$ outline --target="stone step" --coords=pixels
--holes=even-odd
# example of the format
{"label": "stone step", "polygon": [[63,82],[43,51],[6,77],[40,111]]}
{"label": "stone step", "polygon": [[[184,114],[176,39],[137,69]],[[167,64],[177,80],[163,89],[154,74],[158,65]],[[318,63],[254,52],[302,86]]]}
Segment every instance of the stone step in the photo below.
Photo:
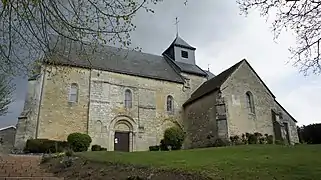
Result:
{"label": "stone step", "polygon": [[31,177],[33,178],[29,177],[9,177],[3,178],[5,177],[0,177],[0,180],[64,180],[64,178],[52,177]]}
{"label": "stone step", "polygon": [[44,180],[61,180],[65,178],[62,178],[54,177],[54,174],[50,173],[46,173],[44,170],[40,169],[40,165],[41,157],[39,156],[24,156],[8,155],[4,155],[0,154],[0,180],[4,179],[5,180],[10,179],[15,180],[20,179],[25,180],[30,179],[35,180],[39,179]]}

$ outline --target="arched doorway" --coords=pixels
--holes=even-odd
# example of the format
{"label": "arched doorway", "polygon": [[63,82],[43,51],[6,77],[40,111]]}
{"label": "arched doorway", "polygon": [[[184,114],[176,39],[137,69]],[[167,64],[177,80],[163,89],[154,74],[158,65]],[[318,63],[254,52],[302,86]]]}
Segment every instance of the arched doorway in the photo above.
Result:
{"label": "arched doorway", "polygon": [[135,143],[136,141],[135,134],[137,131],[137,125],[135,121],[130,117],[128,116],[122,115],[114,118],[111,122],[109,126],[110,130],[110,135],[109,148],[110,150],[119,151],[130,152],[135,151],[136,148]]}
{"label": "arched doorway", "polygon": [[114,151],[118,151],[129,152],[130,150],[130,138],[132,130],[129,123],[125,121],[119,121],[115,126],[114,144]]}

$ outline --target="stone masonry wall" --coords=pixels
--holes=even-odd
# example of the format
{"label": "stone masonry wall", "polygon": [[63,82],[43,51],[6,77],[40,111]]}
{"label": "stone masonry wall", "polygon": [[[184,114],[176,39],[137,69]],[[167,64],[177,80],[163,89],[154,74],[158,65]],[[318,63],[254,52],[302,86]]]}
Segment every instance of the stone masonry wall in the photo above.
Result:
{"label": "stone masonry wall", "polygon": [[288,125],[290,141],[290,145],[291,144],[299,143],[299,139],[298,135],[296,122],[290,117],[288,113],[283,110],[279,105],[280,104],[275,103],[276,109],[278,113],[282,113],[282,115],[279,120],[280,125],[281,123],[283,139],[287,140],[286,139],[286,135],[285,128],[283,123],[287,123]]}
{"label": "stone masonry wall", "polygon": [[216,104],[217,92],[214,92],[188,105],[184,109],[184,125],[187,137],[184,144],[184,148],[199,148],[208,146],[212,139],[218,138],[218,130],[216,118]]}
{"label": "stone masonry wall", "polygon": [[[46,76],[45,74],[43,93],[41,104],[41,108],[39,120],[38,134],[38,138],[46,138],[58,140],[66,140],[67,136],[71,133],[76,132],[87,133],[88,108],[89,96],[89,84],[90,70],[86,69],[78,68],[62,67],[60,66],[56,67],[52,67],[48,66]],[[69,103],[68,98],[70,86],[73,83],[77,83],[79,88],[78,93],[78,103]]]}
{"label": "stone masonry wall", "polygon": [[[31,88],[28,93],[33,94],[25,107],[24,114],[29,113],[30,117],[20,119],[18,123],[21,130],[16,136],[23,142],[30,138],[42,138],[46,138],[60,140],[65,140],[70,133],[75,132],[80,132],[87,133],[91,136],[93,140],[92,144],[98,144],[104,146],[110,150],[114,150],[114,137],[115,127],[125,127],[116,123],[119,121],[129,122],[128,126],[131,132],[130,137],[131,151],[136,151],[147,150],[150,145],[158,145],[166,128],[173,126],[174,123],[182,126],[181,115],[181,105],[188,99],[190,95],[206,78],[192,75],[188,75],[191,80],[190,88],[184,88],[183,84],[115,73],[105,71],[91,70],[79,68],[58,66],[58,67],[47,66],[43,82],[44,84],[42,98],[40,102],[40,98],[42,84],[41,77],[37,83],[30,82]],[[72,83],[77,83],[79,87],[78,91],[79,95],[77,104],[68,102],[69,88]],[[131,90],[133,97],[133,106],[130,110],[124,108],[125,89]],[[174,97],[174,114],[167,113],[166,102],[168,94]],[[41,102],[38,129],[37,122],[38,112],[37,107]],[[25,128],[29,128],[34,130],[33,135]],[[38,132],[34,133],[37,128]]]}
{"label": "stone masonry wall", "polygon": [[18,121],[16,127],[15,141],[14,145],[15,149],[20,150],[22,150],[25,146],[26,141],[29,139],[34,139],[36,136],[36,132],[37,122],[39,107],[41,91],[43,79],[43,74],[40,74],[37,78],[37,79],[28,81],[28,91],[26,97],[23,111],[18,119]]}
{"label": "stone masonry wall", "polygon": [[[159,144],[165,129],[173,125],[173,121],[180,119],[181,108],[182,102],[187,100],[182,92],[183,84],[139,77],[103,71],[94,70],[91,77],[90,104],[89,133],[93,140],[92,144],[98,144],[103,146],[110,150],[114,150],[114,139],[115,125],[119,121],[123,121],[128,123],[132,131],[131,138],[132,146],[130,147],[131,151],[139,151],[148,150],[149,146]],[[128,109],[124,108],[125,92],[128,88],[131,91],[133,96],[132,108]],[[167,113],[166,104],[167,95],[171,95],[174,99],[174,114],[171,115]]]}
{"label": "stone masonry wall", "polygon": [[[271,109],[274,108],[274,98],[255,75],[248,65],[244,61],[240,66],[228,79],[221,87],[223,97],[224,97],[227,104],[227,116],[229,135],[231,136],[236,135],[240,135],[247,132],[251,133],[258,132],[265,134],[273,135],[273,126],[272,122]],[[246,91],[250,91],[253,95],[255,108],[255,114],[251,114],[247,107],[246,96]]]}
{"label": "stone masonry wall", "polygon": [[184,93],[187,99],[188,99],[193,92],[202,84],[207,80],[206,77],[198,76],[190,74],[185,73],[181,73],[182,76],[188,78],[190,82],[190,84],[189,88],[184,87]]}

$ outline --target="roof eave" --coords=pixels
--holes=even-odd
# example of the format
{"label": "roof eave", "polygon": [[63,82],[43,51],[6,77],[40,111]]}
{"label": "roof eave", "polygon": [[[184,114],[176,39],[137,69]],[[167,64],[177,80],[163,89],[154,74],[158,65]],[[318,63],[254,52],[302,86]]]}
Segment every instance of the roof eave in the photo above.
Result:
{"label": "roof eave", "polygon": [[220,87],[217,87],[212,90],[206,93],[201,96],[194,99],[191,98],[188,100],[183,104],[183,108],[184,108],[188,105],[206,96],[216,91],[219,91],[220,89]]}
{"label": "roof eave", "polygon": [[[149,78],[153,79],[166,81],[170,82],[181,83],[179,84],[184,84],[184,83],[183,79],[182,81],[171,80],[163,78],[157,77],[148,76],[144,76],[139,74],[126,72],[124,71],[119,71],[110,69],[106,70],[102,68],[93,68],[95,69],[104,71],[108,71],[111,72],[124,74],[129,75],[141,77],[145,78]],[[55,63],[54,65],[68,66],[73,67],[77,67],[87,69],[94,69],[92,68],[87,66],[77,65],[73,65],[62,63]],[[49,62],[48,64],[50,64]]]}
{"label": "roof eave", "polygon": [[174,44],[174,46],[175,46],[188,49],[192,50],[196,50],[196,48],[195,47],[191,47],[178,44]]}
{"label": "roof eave", "polygon": [[275,101],[281,108],[281,109],[287,113],[293,121],[297,123],[297,120],[284,108],[276,99]]}

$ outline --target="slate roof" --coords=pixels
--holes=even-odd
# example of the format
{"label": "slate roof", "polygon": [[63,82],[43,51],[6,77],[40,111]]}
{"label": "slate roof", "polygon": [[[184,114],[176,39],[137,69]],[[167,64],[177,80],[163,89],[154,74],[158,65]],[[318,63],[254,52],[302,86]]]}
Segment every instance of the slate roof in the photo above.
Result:
{"label": "slate roof", "polygon": [[208,78],[209,79],[210,79],[216,76],[211,72],[207,70],[202,70],[207,74]]}
{"label": "slate roof", "polygon": [[191,46],[191,45],[188,44],[188,43],[178,36],[176,38],[171,45],[171,46],[175,45],[173,46],[177,46],[193,50],[196,50],[196,48]]}
{"label": "slate roof", "polygon": [[214,91],[219,89],[221,86],[228,78],[243,62],[246,63],[253,72],[257,77],[262,84],[269,92],[272,96],[274,99],[275,97],[275,96],[263,81],[258,75],[249,63],[244,59],[242,60],[226,70],[221,73],[213,78],[203,83],[191,96],[183,105],[184,106]]}
{"label": "slate roof", "polygon": [[93,48],[89,46],[82,46],[78,43],[71,43],[67,41],[59,40],[57,44],[54,48],[54,53],[50,53],[47,63],[51,63],[54,62],[55,64],[97,69],[126,74],[163,80],[175,82],[180,83],[184,83],[183,79],[168,63],[163,56],[159,56],[135,51],[118,48],[110,46],[97,46],[93,53]]}
{"label": "slate roof", "polygon": [[201,69],[201,68],[194,64],[190,64],[176,61],[172,61],[180,68],[180,70],[183,72],[199,75],[203,76],[207,76],[207,73]]}
{"label": "slate roof", "polygon": [[239,66],[244,60],[242,60],[226,70],[221,73],[213,78],[203,83],[198,89],[194,91],[190,98],[182,105],[185,106],[206,95],[214,91],[219,89],[220,87],[227,79]]}

